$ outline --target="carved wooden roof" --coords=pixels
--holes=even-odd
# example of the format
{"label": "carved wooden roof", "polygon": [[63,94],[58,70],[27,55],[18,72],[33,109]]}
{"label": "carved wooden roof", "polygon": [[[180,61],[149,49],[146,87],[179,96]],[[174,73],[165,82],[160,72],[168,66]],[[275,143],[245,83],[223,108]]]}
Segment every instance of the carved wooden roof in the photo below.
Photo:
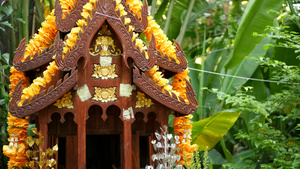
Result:
{"label": "carved wooden roof", "polygon": [[[158,65],[162,69],[164,69],[174,73],[174,74],[182,72],[187,69],[187,62],[180,46],[175,40],[176,60],[159,51],[158,51],[155,37],[153,34],[146,51],[136,45],[136,39],[133,38],[135,33],[141,33],[148,27],[147,10],[147,1],[144,1],[139,16],[130,9],[129,5],[126,5],[126,0],[120,1],[128,15],[120,17],[120,10],[116,10],[116,1],[112,0],[97,0],[94,9],[91,10],[90,16],[86,20],[86,24],[84,24],[82,30],[79,31],[76,43],[72,48],[66,52],[62,49],[65,47],[67,39],[60,39],[60,33],[57,33],[54,43],[47,49],[33,55],[33,57],[28,57],[23,61],[25,50],[25,39],[22,40],[16,51],[16,56],[13,62],[16,69],[24,72],[44,66],[55,59],[55,62],[59,70],[60,75],[71,70],[71,72],[65,75],[63,79],[58,79],[54,76],[52,82],[41,90],[41,92],[33,97],[25,100],[22,106],[18,105],[22,95],[22,82],[20,80],[12,94],[12,99],[9,108],[11,114],[17,117],[24,117],[32,114],[52,104],[60,98],[76,85],[78,72],[83,70],[77,70],[77,62],[83,57],[86,65],[90,59],[89,46],[93,38],[104,23],[108,23],[116,34],[122,46],[123,60],[126,66],[133,70],[133,83],[149,96],[158,102],[183,115],[190,114],[196,111],[198,104],[193,90],[189,81],[185,80],[186,85],[185,89],[187,98],[186,100],[172,92],[164,90],[153,81],[148,72],[154,65]],[[56,20],[55,21],[59,32],[68,32],[77,27],[75,22],[82,18],[81,13],[88,0],[78,0],[74,9],[64,16],[59,0],[56,0],[55,7]],[[134,66],[128,65],[128,57],[133,60]],[[126,24],[126,18],[130,18],[131,22]],[[134,27],[134,31],[130,30]]]}

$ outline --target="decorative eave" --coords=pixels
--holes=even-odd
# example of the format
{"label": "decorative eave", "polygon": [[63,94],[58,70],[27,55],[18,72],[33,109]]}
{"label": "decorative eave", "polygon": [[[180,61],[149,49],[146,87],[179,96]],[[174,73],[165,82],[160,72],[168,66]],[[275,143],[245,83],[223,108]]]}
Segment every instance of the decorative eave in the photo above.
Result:
{"label": "decorative eave", "polygon": [[100,0],[95,3],[96,8],[92,10],[91,14],[92,18],[87,17],[87,25],[83,25],[83,31],[79,31],[78,35],[79,39],[76,40],[76,44],[71,51],[67,51],[65,58],[63,58],[62,48],[63,44],[57,45],[56,63],[59,68],[64,71],[68,71],[75,67],[78,61],[81,57],[85,57],[85,66],[90,58],[88,50],[83,50],[88,48],[88,46],[99,29],[106,20],[110,26],[111,25],[114,31],[117,35],[122,45],[123,51],[123,60],[127,67],[129,67],[127,61],[129,57],[133,59],[135,63],[141,70],[146,71],[150,70],[154,66],[156,58],[154,55],[148,54],[149,58],[147,59],[144,51],[141,53],[140,49],[135,47],[135,41],[136,40],[132,41],[133,34],[132,30],[129,34],[129,24],[127,24],[125,28],[124,24],[125,22],[125,17],[120,18],[120,11],[115,11],[116,6],[116,2],[112,0]]}
{"label": "decorative eave", "polygon": [[156,49],[156,41],[152,39],[156,39],[155,38],[152,33],[152,37],[150,42],[149,45],[149,49],[148,47],[149,52],[157,58],[156,63],[154,63],[160,67],[175,73],[178,73],[183,71],[186,70],[187,66],[187,61],[184,56],[185,56],[184,51],[183,53],[182,49],[177,41],[174,40],[174,42],[176,46],[176,51],[177,59],[178,59],[180,63],[178,63],[172,58],[167,56],[167,55],[160,52]]}
{"label": "decorative eave", "polygon": [[131,23],[130,24],[135,27],[134,33],[135,32],[140,33],[144,31],[147,28],[148,24],[148,17],[147,19],[148,13],[148,6],[147,1],[144,1],[143,4],[141,11],[141,21],[139,21],[139,19],[138,15],[134,15],[134,12],[130,10],[129,9],[129,5],[126,5],[126,0],[122,0],[121,3],[124,7],[124,9],[127,13],[126,17],[130,18],[131,19]]}
{"label": "decorative eave", "polygon": [[183,98],[179,96],[178,98],[175,93],[170,93],[166,90],[165,89],[163,94],[162,90],[161,87],[160,87],[154,83],[153,82],[145,73],[140,73],[139,69],[136,66],[133,70],[133,80],[134,84],[138,87],[145,93],[152,98],[163,105],[183,115],[186,115],[194,113],[197,109],[198,105],[198,103],[195,97],[196,95],[192,88],[192,87],[189,81],[185,79],[186,83],[186,93],[189,104],[187,104]]}
{"label": "decorative eave", "polygon": [[55,87],[52,85],[48,88],[46,93],[46,89],[41,92],[37,95],[30,99],[29,103],[29,99],[25,100],[22,106],[18,106],[18,102],[21,100],[22,92],[22,80],[19,81],[15,88],[15,90],[12,94],[12,99],[9,105],[9,110],[12,115],[19,118],[23,118],[24,117],[35,113],[50,105],[60,98],[70,90],[74,87],[77,82],[77,77],[78,71],[74,69],[73,69],[70,74],[66,74],[63,79],[64,80],[61,79],[57,81]]}
{"label": "decorative eave", "polygon": [[77,20],[82,18],[81,15],[81,14],[83,7],[89,0],[77,0],[77,4],[75,5],[75,9],[70,12],[69,14],[65,14],[65,19],[63,19],[63,13],[59,0],[56,0],[55,3],[55,9],[56,21],[55,19],[56,25],[60,31],[65,32],[69,32],[76,24],[76,22]]}
{"label": "decorative eave", "polygon": [[[53,60],[52,57],[54,56],[55,52],[55,44],[51,45],[50,48],[46,49],[44,49],[39,55],[38,52],[34,54],[33,58],[31,60],[32,55],[28,56],[27,57],[25,61],[22,61],[22,60],[24,56],[26,45],[26,41],[27,37],[25,37],[20,43],[15,53],[16,54],[13,60],[13,65],[18,71],[22,71],[23,72],[38,68],[41,66],[46,64],[52,61]],[[60,38],[57,35],[55,41],[56,41]]]}

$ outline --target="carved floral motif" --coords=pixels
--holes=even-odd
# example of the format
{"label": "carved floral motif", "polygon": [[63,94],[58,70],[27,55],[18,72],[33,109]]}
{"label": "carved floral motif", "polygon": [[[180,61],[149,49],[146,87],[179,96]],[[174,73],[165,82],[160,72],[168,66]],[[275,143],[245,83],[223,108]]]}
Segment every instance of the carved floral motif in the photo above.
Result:
{"label": "carved floral motif", "polygon": [[118,76],[115,71],[116,64],[115,64],[108,66],[102,66],[99,64],[94,64],[94,71],[92,75],[92,77],[96,78],[97,79],[101,78],[103,80],[110,79],[114,79]]}
{"label": "carved floral motif", "polygon": [[137,90],[137,94],[136,96],[137,100],[135,108],[151,107],[153,104],[154,106],[154,104],[150,98],[148,100],[145,96],[145,94],[138,91]]}
{"label": "carved floral motif", "polygon": [[94,95],[92,99],[92,100],[97,101],[106,102],[104,103],[109,102],[110,102],[118,100],[118,98],[116,96],[116,89],[117,87],[104,88],[98,87],[94,87],[95,94]]}
{"label": "carved floral motif", "polygon": [[59,108],[61,108],[65,107],[69,109],[73,109],[74,108],[72,100],[72,96],[71,91],[69,92],[62,97],[62,98],[57,100],[56,103],[52,104],[55,106]]}

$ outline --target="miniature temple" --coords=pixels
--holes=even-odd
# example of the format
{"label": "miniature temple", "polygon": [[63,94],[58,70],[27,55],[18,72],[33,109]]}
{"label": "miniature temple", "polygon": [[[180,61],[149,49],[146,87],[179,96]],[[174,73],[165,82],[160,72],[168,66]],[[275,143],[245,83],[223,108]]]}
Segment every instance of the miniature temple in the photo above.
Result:
{"label": "miniature temple", "polygon": [[[148,14],[147,2],[137,4],[133,1],[125,0],[118,1],[110,0],[69,0],[74,3],[71,9],[67,9],[61,0],[56,0],[55,9],[41,26],[45,27],[52,21],[55,25],[46,32],[40,29],[38,34],[34,36],[33,40],[38,37],[45,38],[39,43],[47,43],[37,49],[26,43],[26,39],[22,40],[17,50],[13,63],[16,70],[24,73],[28,80],[28,86],[24,87],[25,79],[21,79],[17,82],[11,95],[12,99],[9,108],[11,115],[20,118],[29,117],[29,123],[34,123],[45,138],[44,148],[51,147],[58,144],[58,152],[55,157],[56,167],[69,169],[78,168],[82,169],[89,168],[120,168],[131,169],[144,168],[146,164],[152,164],[151,155],[153,151],[150,143],[154,136],[154,132],[164,125],[168,125],[169,115],[184,116],[195,112],[198,104],[194,92],[188,79],[183,78],[178,80],[175,85],[171,85],[171,79],[184,73],[188,67],[181,46],[175,41],[174,45],[168,40],[164,40],[166,35],[160,35],[156,32],[157,26],[150,25],[154,22]],[[140,34],[144,34],[147,39],[143,41],[139,38]],[[51,37],[52,42],[48,44],[46,37]]]}

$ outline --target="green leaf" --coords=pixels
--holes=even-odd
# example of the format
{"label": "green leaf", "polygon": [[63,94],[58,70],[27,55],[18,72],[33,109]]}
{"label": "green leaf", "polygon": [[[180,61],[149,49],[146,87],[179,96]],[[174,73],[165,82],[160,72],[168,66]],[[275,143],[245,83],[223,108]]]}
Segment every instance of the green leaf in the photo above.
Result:
{"label": "green leaf", "polygon": [[229,70],[227,72],[228,75],[244,77],[243,79],[241,78],[229,77],[225,77],[222,87],[222,91],[228,94],[231,94],[235,92],[237,88],[241,87],[248,80],[245,78],[250,78],[253,74],[257,68],[259,64],[254,60],[250,58],[252,57],[256,58],[260,56],[262,57],[266,54],[267,50],[264,50],[263,46],[269,43],[270,42],[270,38],[264,38],[255,48],[249,55],[248,58],[243,59],[241,63]]}
{"label": "green leaf", "polygon": [[0,22],[5,15],[1,14],[0,15]]}
{"label": "green leaf", "polygon": [[28,134],[27,135],[32,137],[35,136],[35,135],[32,130],[32,129],[37,127],[36,126],[35,124],[29,124],[29,127],[27,128]]}
{"label": "green leaf", "polygon": [[0,22],[0,25],[4,25],[9,27],[12,28],[14,28],[10,25],[12,24],[7,21],[3,21],[5,22]]}
{"label": "green leaf", "polygon": [[13,11],[13,10],[11,6],[0,6],[0,11],[3,11],[8,17]]}
{"label": "green leaf", "polygon": [[25,21],[21,18],[16,18],[14,19],[20,22],[20,23],[25,24]]}
{"label": "green leaf", "polygon": [[9,53],[5,53],[1,56],[0,57],[5,63],[5,64],[9,64]]}
{"label": "green leaf", "polygon": [[209,150],[215,146],[219,141],[228,131],[233,125],[238,118],[240,114],[239,113],[229,112],[222,112],[214,114],[210,117],[203,120],[201,120],[192,124],[193,128],[192,129],[192,143],[197,144],[200,151],[201,150]]}
{"label": "green leaf", "polygon": [[10,65],[2,65],[1,67],[0,65],[0,70],[4,70],[11,67]]}
{"label": "green leaf", "polygon": [[239,64],[254,48],[257,43],[261,41],[261,38],[256,38],[251,35],[255,32],[260,34],[265,33],[265,29],[267,25],[272,25],[273,21],[277,15],[273,13],[268,13],[268,11],[273,10],[278,11],[281,7],[284,0],[250,0],[246,8],[236,35],[234,42],[234,49],[231,58],[226,65],[226,69],[230,69]]}
{"label": "green leaf", "polygon": [[293,167],[296,168],[300,168],[300,154],[296,154],[296,156],[293,162]]}

